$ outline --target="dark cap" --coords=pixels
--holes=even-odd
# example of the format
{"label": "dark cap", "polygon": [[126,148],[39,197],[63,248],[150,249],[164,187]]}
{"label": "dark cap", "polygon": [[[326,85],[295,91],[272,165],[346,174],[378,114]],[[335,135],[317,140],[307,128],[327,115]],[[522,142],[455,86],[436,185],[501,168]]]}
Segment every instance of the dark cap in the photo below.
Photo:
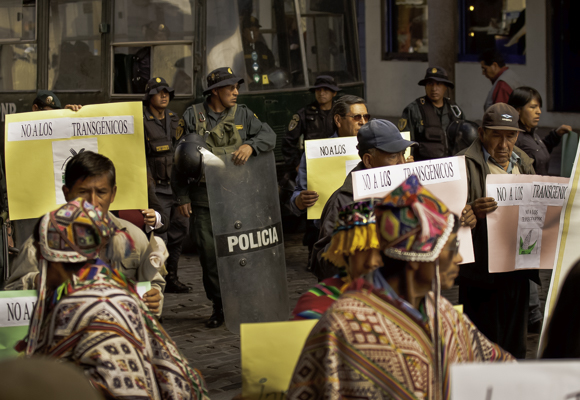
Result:
{"label": "dark cap", "polygon": [[231,85],[240,84],[244,82],[244,79],[236,76],[233,72],[231,68],[227,67],[221,67],[211,72],[207,77],[207,89],[203,92],[203,96],[204,95],[210,94],[213,89],[215,89]]}
{"label": "dark cap", "polygon": [[482,127],[488,129],[502,130],[521,131],[525,131],[519,128],[519,114],[517,110],[508,104],[502,103],[496,103],[489,107],[486,111],[483,117]]}
{"label": "dark cap", "polygon": [[170,100],[174,98],[174,89],[170,87],[167,83],[164,78],[160,77],[154,77],[149,80],[146,85],[145,90],[145,94],[142,101],[149,101],[151,96],[156,94],[160,92],[165,89],[170,95]]}
{"label": "dark cap", "polygon": [[249,29],[253,27],[261,28],[261,25],[259,24],[259,20],[255,17],[250,15],[244,17],[241,24],[241,28],[242,32],[245,29]]}
{"label": "dark cap", "polygon": [[44,107],[48,106],[54,109],[62,109],[61,103],[57,96],[51,91],[45,90],[39,90],[35,99],[34,102],[41,102]]}
{"label": "dark cap", "polygon": [[321,75],[316,78],[314,85],[309,90],[313,92],[317,89],[320,88],[327,88],[335,92],[338,92],[342,90],[337,86],[335,81],[333,77],[331,76],[325,75]]}
{"label": "dark cap", "polygon": [[359,151],[365,151],[374,148],[390,153],[398,153],[410,146],[417,145],[417,142],[409,141],[403,138],[402,135],[395,125],[389,121],[378,119],[373,119],[369,122],[361,127],[357,135],[358,143],[357,147]]}
{"label": "dark cap", "polygon": [[445,69],[440,67],[429,67],[426,72],[425,78],[419,81],[418,85],[422,86],[426,86],[427,80],[433,80],[439,82],[445,83],[449,87],[452,89],[454,88],[454,84],[449,80],[448,75]]}

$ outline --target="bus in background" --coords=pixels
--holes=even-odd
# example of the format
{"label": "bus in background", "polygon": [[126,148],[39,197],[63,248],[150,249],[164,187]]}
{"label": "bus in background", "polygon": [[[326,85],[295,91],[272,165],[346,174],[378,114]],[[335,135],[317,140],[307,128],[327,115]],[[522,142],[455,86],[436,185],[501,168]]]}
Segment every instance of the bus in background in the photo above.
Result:
{"label": "bus in background", "polygon": [[261,120],[269,123],[279,137],[275,152],[279,167],[283,166],[280,145],[293,114],[300,108],[312,101],[313,96],[308,90],[317,75],[332,75],[346,93],[363,96],[364,85],[361,79],[355,0],[44,0],[13,0],[0,3],[0,88],[2,121],[7,113],[30,111],[37,89],[53,90],[64,104],[90,104],[120,101],[140,101],[149,77],[163,76],[175,90],[176,95],[170,105],[180,116],[190,104],[201,101],[207,73],[217,67],[230,66],[236,74],[245,77],[238,102],[248,105]]}

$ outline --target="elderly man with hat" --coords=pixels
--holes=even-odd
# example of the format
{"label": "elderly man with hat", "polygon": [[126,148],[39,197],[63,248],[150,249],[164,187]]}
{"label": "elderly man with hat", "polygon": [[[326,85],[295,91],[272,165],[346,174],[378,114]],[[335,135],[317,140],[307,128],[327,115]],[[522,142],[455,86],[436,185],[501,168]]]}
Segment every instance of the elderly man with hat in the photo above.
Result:
{"label": "elderly man with hat", "polygon": [[418,141],[419,145],[414,152],[414,157],[416,161],[426,160],[451,156],[453,145],[449,144],[446,132],[449,125],[455,121],[464,120],[464,115],[459,106],[446,96],[448,88],[454,89],[454,84],[449,80],[446,70],[440,67],[431,67],[427,69],[425,77],[418,84],[425,87],[425,95],[415,100],[406,107],[398,124],[400,131],[410,131],[412,140]]}
{"label": "elderly man with hat", "polygon": [[316,78],[314,86],[309,89],[315,94],[315,101],[302,108],[294,115],[288,125],[285,138],[281,149],[285,159],[286,169],[295,175],[296,168],[298,167],[303,152],[300,141],[301,136],[304,140],[328,138],[334,133],[333,118],[330,112],[332,108],[334,98],[341,89],[336,85],[335,81],[331,76],[321,75]]}
{"label": "elderly man with hat", "polygon": [[488,108],[484,115],[482,125],[479,129],[477,138],[470,147],[458,154],[465,156],[469,186],[468,202],[472,207],[478,222],[472,231],[475,263],[462,266],[460,273],[459,302],[464,305],[464,311],[487,337],[518,358],[525,358],[528,314],[529,280],[540,284],[538,270],[523,270],[491,275],[488,269],[488,233],[486,215],[498,209],[494,198],[486,197],[486,177],[490,174],[535,174],[533,160],[515,145],[518,135],[522,131],[518,125],[519,115],[514,108],[504,103],[497,103]]}
{"label": "elderly man with hat", "polygon": [[[145,137],[146,158],[148,171],[155,182],[155,194],[164,214],[169,216],[169,226],[166,232],[159,235],[166,241],[169,257],[166,263],[167,271],[165,293],[189,293],[192,289],[179,281],[177,273],[179,260],[183,241],[187,235],[189,222],[178,210],[178,205],[174,199],[171,187],[171,173],[173,166],[174,147],[178,139],[177,132],[179,121],[178,115],[167,107],[174,96],[174,91],[162,77],[153,77],[147,83],[143,100],[143,122]],[[156,221],[152,228],[161,228],[161,216],[155,211]]]}
{"label": "elderly man with hat", "polygon": [[321,280],[332,277],[338,272],[338,268],[322,256],[329,248],[334,228],[340,209],[353,202],[353,192],[352,173],[359,170],[402,164],[406,162],[404,155],[406,149],[417,144],[416,142],[405,140],[395,125],[386,120],[373,119],[359,129],[357,134],[359,154],[361,161],[347,176],[342,186],[334,192],[327,202],[322,212],[321,219],[319,239],[314,246],[311,259],[311,271]]}
{"label": "elderly man with hat", "polygon": [[[273,150],[276,143],[276,135],[269,125],[260,121],[256,115],[244,105],[236,103],[240,85],[245,81],[234,74],[230,67],[222,67],[211,72],[207,78],[207,88],[203,93],[206,97],[206,101],[191,106],[187,109],[179,123],[178,136],[201,135],[205,141],[206,148],[218,155],[231,154],[233,163],[242,167],[251,156]],[[196,183],[173,168],[172,185],[182,215],[190,217],[190,235],[198,250],[203,271],[203,282],[207,297],[213,304],[213,313],[205,325],[209,328],[216,328],[222,325],[224,320],[215,248],[206,186],[204,182]]]}

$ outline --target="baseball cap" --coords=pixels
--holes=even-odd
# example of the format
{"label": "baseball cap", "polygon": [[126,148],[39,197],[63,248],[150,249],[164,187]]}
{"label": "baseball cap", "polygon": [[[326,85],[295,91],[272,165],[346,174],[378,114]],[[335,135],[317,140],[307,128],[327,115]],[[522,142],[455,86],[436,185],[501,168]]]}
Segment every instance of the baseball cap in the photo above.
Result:
{"label": "baseball cap", "polygon": [[357,135],[358,142],[357,149],[360,151],[365,151],[374,148],[390,153],[398,153],[410,146],[417,145],[417,142],[409,141],[403,138],[397,127],[392,123],[390,121],[378,119],[373,119],[369,122],[361,127]]}
{"label": "baseball cap", "polygon": [[483,117],[482,128],[500,130],[525,131],[519,127],[519,114],[517,110],[508,104],[502,103],[496,103],[489,107],[486,111]]}

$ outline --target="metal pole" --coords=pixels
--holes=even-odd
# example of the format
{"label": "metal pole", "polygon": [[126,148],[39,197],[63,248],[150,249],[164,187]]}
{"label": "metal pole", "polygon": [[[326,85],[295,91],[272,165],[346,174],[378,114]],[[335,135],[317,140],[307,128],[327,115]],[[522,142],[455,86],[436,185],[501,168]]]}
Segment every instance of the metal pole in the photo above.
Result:
{"label": "metal pole", "polygon": [[306,51],[304,37],[303,33],[306,29],[305,26],[303,31],[302,26],[302,20],[299,2],[299,0],[294,0],[295,11],[297,20],[297,26],[299,33],[299,38],[301,53],[305,86],[310,87],[308,70],[307,66]]}

